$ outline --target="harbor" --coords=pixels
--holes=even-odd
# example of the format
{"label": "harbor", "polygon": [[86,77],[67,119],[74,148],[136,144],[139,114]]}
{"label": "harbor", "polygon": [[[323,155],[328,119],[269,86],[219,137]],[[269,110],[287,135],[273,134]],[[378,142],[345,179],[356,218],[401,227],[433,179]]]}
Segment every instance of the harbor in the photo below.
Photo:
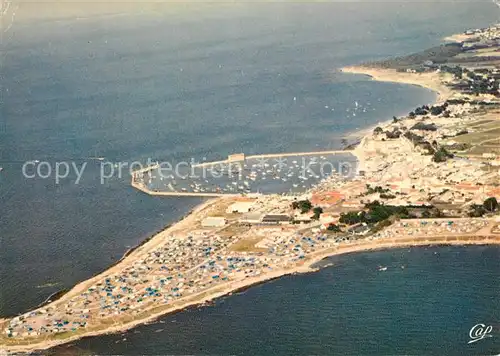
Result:
{"label": "harbor", "polygon": [[208,162],[186,166],[165,169],[166,165],[158,163],[137,171],[132,172],[132,186],[146,194],[160,196],[184,196],[215,197],[274,193],[287,194],[300,194],[312,188],[325,178],[351,179],[355,176],[357,164],[356,158],[351,151],[321,151],[313,152],[269,154],[245,156],[244,154],[235,154],[222,161]]}

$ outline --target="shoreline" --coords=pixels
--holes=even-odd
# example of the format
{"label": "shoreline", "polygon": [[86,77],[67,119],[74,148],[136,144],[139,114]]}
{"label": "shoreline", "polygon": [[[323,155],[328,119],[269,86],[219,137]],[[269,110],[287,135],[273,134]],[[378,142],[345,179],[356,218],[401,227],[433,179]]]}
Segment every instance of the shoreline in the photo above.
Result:
{"label": "shoreline", "polygon": [[[414,78],[419,74],[411,73],[397,72],[396,70],[377,68],[372,68],[360,65],[353,65],[340,68],[338,71],[342,73],[368,76],[374,81],[411,85],[426,89],[432,91],[436,96],[435,100],[427,104],[432,105],[440,104],[451,98],[455,93],[449,89],[442,85],[437,74],[432,76],[427,75],[419,78]],[[363,138],[371,133],[378,126],[384,128],[392,123],[392,118],[384,121],[381,121],[366,128],[352,132],[346,134],[346,137],[363,141]],[[358,159],[359,161],[359,155],[355,154]]]}
{"label": "shoreline", "polygon": [[440,104],[454,96],[455,92],[442,84],[438,73],[414,73],[398,72],[392,69],[373,68],[365,66],[347,66],[340,69],[341,73],[364,75],[368,76],[375,81],[397,83],[418,86],[435,92],[437,96],[435,104]]}
{"label": "shoreline", "polygon": [[460,43],[474,39],[476,37],[473,35],[468,35],[464,33],[458,33],[460,34],[456,34],[444,37],[443,40],[443,41],[450,42]]}
{"label": "shoreline", "polygon": [[151,313],[148,317],[100,330],[80,334],[60,340],[43,341],[37,344],[19,345],[13,345],[6,348],[7,352],[31,352],[39,350],[46,350],[59,345],[69,343],[83,338],[120,333],[141,325],[152,323],[162,317],[182,311],[186,309],[205,305],[207,303],[231,294],[245,291],[253,287],[285,276],[311,273],[319,271],[322,267],[313,267],[318,263],[331,257],[346,254],[373,251],[389,250],[397,248],[434,246],[462,246],[466,245],[487,246],[500,246],[500,236],[485,237],[472,235],[459,237],[441,236],[433,239],[427,236],[404,239],[392,239],[365,241],[345,245],[324,251],[320,251],[315,255],[309,258],[305,264],[288,269],[282,269],[256,277],[234,282],[226,286],[215,286],[213,290],[203,291],[202,295],[210,292],[209,296],[194,295],[190,296],[163,310]]}

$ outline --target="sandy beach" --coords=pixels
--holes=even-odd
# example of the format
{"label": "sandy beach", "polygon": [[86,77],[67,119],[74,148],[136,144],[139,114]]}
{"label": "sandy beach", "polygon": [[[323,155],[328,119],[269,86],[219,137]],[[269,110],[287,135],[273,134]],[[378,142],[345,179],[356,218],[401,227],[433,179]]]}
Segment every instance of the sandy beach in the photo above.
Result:
{"label": "sandy beach", "polygon": [[438,97],[437,98],[436,103],[442,103],[456,94],[442,82],[442,77],[437,73],[411,73],[399,72],[395,70],[389,69],[373,68],[361,66],[349,66],[341,69],[342,72],[346,73],[367,75],[377,81],[398,83],[405,84],[414,85],[429,89],[437,93]]}
{"label": "sandy beach", "polygon": [[456,34],[449,36],[443,38],[443,41],[451,42],[455,42],[460,43],[469,40],[473,39],[476,36],[471,35],[467,35],[463,33],[459,34]]}
{"label": "sandy beach", "polygon": [[[442,78],[437,73],[421,73],[423,74],[397,72],[396,70],[388,69],[364,67],[365,66],[348,66],[340,69],[341,72],[351,74],[366,75],[377,81],[405,84],[418,86],[432,91],[436,93],[436,98],[434,102],[427,104],[438,104],[446,101],[456,94],[442,83]],[[345,138],[362,140],[366,136],[372,132],[377,126],[385,127],[393,121],[389,119],[385,121],[377,123],[363,129],[349,133]],[[354,153],[357,156],[358,160],[364,155],[356,149]]]}

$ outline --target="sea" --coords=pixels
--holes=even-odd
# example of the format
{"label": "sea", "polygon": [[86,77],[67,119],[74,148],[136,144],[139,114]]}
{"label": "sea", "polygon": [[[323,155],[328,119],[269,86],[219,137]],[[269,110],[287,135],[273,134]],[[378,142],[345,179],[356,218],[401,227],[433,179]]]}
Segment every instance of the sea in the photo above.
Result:
{"label": "sea", "polygon": [[[364,76],[339,73],[339,67],[407,54],[440,44],[443,37],[473,27],[483,27],[499,21],[499,7],[489,0],[416,2],[400,0],[380,1],[313,3],[202,3],[166,10],[162,7],[85,16],[10,17],[10,24],[1,28],[0,193],[0,317],[17,315],[44,302],[51,294],[93,276],[120,259],[127,250],[186,214],[203,199],[148,196],[131,188],[127,169],[109,171],[119,163],[136,166],[151,161],[184,162],[221,159],[237,151],[249,154],[330,150],[355,141],[355,132],[406,113],[423,104],[433,103],[437,95],[427,89],[401,84],[375,82]],[[332,265],[312,274],[286,277],[217,301],[214,307],[187,310],[162,319],[162,323],[140,327],[121,335],[94,337],[48,351],[52,354],[337,354],[341,355],[438,354],[491,354],[500,352],[500,282],[499,249],[494,247],[437,247],[384,251],[335,257]],[[468,345],[468,331],[477,323],[493,324],[494,336]],[[377,270],[378,265],[391,265],[385,273]],[[68,166],[67,177],[57,177],[55,172],[63,173]]]}

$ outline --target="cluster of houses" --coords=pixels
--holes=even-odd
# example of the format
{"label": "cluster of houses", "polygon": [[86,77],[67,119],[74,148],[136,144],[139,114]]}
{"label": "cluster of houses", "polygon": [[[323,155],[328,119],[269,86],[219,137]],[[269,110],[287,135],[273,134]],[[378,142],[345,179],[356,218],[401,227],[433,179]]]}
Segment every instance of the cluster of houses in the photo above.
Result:
{"label": "cluster of houses", "polygon": [[[239,215],[238,222],[243,224],[268,225],[288,224],[292,222],[292,217],[290,214],[268,213],[264,213],[258,209],[256,209],[256,199],[247,199],[249,200],[238,201],[233,203],[227,207],[226,214],[234,215],[235,214]],[[201,221],[202,227],[222,227],[229,223],[229,219],[221,216],[217,216],[215,217],[207,217]]]}
{"label": "cluster of houses", "polygon": [[469,29],[463,33],[467,36],[471,36],[472,38],[476,38],[482,40],[496,40],[500,39],[500,25],[497,25],[486,28],[474,29]]}

